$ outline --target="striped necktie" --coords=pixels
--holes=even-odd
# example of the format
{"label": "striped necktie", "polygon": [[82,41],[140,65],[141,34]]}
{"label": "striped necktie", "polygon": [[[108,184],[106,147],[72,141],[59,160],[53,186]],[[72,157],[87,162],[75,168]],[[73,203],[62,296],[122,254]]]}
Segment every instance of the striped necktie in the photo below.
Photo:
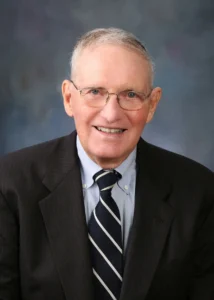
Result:
{"label": "striped necktie", "polygon": [[92,265],[95,285],[95,300],[118,300],[119,298],[122,284],[123,268],[123,252],[122,241],[121,222],[119,210],[114,200],[111,196],[111,192],[114,185],[122,176],[114,170],[102,170],[95,174],[93,178],[98,185],[100,192],[100,198],[98,203],[93,212],[89,222],[89,238],[91,246]]}

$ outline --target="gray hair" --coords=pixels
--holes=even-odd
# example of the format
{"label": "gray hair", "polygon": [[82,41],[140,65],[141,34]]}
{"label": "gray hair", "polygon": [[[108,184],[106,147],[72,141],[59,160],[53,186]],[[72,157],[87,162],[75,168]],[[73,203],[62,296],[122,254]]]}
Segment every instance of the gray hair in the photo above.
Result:
{"label": "gray hair", "polygon": [[122,29],[116,28],[110,27],[112,28],[100,28],[92,30],[84,34],[77,42],[73,50],[72,55],[70,61],[71,72],[73,75],[74,71],[76,62],[79,56],[84,49],[91,46],[97,46],[103,44],[114,44],[123,46],[133,50],[133,51],[137,52],[141,55],[148,61],[151,73],[151,84],[153,84],[155,66],[154,62],[143,43],[133,34]]}

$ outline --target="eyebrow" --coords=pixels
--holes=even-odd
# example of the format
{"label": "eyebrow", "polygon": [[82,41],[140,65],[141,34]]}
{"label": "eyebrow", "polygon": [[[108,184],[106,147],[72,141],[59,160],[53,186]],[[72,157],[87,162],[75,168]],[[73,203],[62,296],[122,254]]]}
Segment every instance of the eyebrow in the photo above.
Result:
{"label": "eyebrow", "polygon": [[[120,88],[119,92],[126,91],[132,91],[140,93],[142,93],[142,92],[138,90],[131,87],[127,87],[129,88],[125,87],[127,88],[121,89]],[[87,88],[98,88],[96,89],[100,88],[108,90],[107,88],[102,86],[96,85],[92,85],[84,87]]]}
{"label": "eyebrow", "polygon": [[105,87],[93,85],[94,86],[87,86],[84,88],[96,88],[99,89],[97,88],[107,89]]}

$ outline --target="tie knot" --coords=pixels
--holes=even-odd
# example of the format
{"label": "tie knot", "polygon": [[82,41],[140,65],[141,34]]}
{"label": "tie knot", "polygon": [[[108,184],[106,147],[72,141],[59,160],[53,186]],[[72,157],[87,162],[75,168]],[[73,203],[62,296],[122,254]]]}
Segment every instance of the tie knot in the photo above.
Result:
{"label": "tie knot", "polygon": [[107,191],[111,192],[112,189],[116,182],[122,177],[120,173],[113,169],[111,170],[102,170],[96,173],[93,177],[94,180],[98,185],[100,192]]}

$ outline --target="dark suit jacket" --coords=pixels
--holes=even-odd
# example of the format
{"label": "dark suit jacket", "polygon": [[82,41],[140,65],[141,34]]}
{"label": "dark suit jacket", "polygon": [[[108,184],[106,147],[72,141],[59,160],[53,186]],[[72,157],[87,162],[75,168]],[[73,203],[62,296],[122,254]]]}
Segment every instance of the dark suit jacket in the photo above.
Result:
{"label": "dark suit jacket", "polygon": [[[75,142],[76,132],[70,135],[10,154],[1,159],[0,164],[0,300],[93,300],[92,274],[86,225],[79,165]],[[136,206],[125,261],[125,268],[121,300],[208,300],[214,299],[214,177],[211,171],[188,159],[151,145],[141,139],[138,144],[137,159]]]}

